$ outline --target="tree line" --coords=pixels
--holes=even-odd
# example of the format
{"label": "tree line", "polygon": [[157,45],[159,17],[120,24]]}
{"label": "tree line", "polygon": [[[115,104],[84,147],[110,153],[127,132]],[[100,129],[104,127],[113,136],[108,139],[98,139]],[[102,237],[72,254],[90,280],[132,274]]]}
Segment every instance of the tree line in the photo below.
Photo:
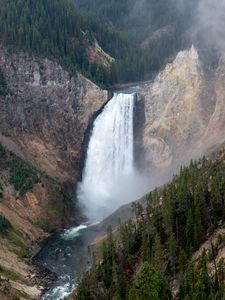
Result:
{"label": "tree line", "polygon": [[[182,34],[187,25],[187,19],[175,9],[170,0],[164,1],[149,1],[147,10],[151,12],[151,19],[148,15],[142,15],[129,20],[122,16],[130,14],[130,9],[134,6],[133,0],[121,2],[115,1],[105,2],[105,9],[101,1],[92,7],[92,15],[89,9],[83,10],[76,8],[72,0],[0,0],[0,42],[12,50],[23,50],[29,53],[56,59],[73,74],[79,71],[92,80],[102,86],[108,86],[118,83],[144,80],[152,77],[172,55],[187,45],[186,41]],[[87,49],[93,45],[96,39],[103,50],[115,59],[111,67],[106,67],[97,63],[90,63]],[[172,23],[176,25],[174,31],[168,35],[157,39],[144,50],[140,45],[141,41],[162,27]],[[95,15],[97,5],[101,14]],[[120,23],[122,19],[124,24],[116,26],[112,23]],[[112,19],[111,23],[105,19],[110,15]],[[121,30],[126,24],[129,29]]]}
{"label": "tree line", "polygon": [[0,0],[1,9],[0,12],[0,42],[11,50],[16,51],[23,50],[29,53],[51,58],[56,59],[73,74],[77,71],[81,72],[94,81],[106,85],[109,81],[109,70],[103,66],[90,63],[87,51],[88,46],[93,46],[95,39],[99,42],[100,46],[108,53],[116,58],[120,56],[122,49],[127,47],[119,35],[93,18],[89,18],[81,15],[69,0],[42,0],[38,1],[32,0]]}
{"label": "tree line", "polygon": [[118,230],[114,235],[109,227],[108,235],[101,248],[101,261],[97,260],[93,256],[93,264],[91,269],[84,277],[79,286],[76,299],[82,300],[87,299],[119,299],[138,300],[151,299],[155,300],[168,299],[173,299],[173,283],[177,282],[176,299],[195,300],[207,300],[224,299],[225,291],[225,266],[223,258],[216,262],[216,258],[220,248],[225,246],[225,239],[224,235],[218,235],[216,242],[212,243],[207,251],[203,251],[195,262],[192,256],[215,230],[224,226],[225,216],[225,152],[221,151],[217,159],[211,160],[204,158],[196,161],[192,161],[188,167],[182,167],[179,175],[174,176],[173,180],[163,187],[155,190],[148,195],[144,203],[134,203],[133,208],[135,212],[136,219],[120,225]]}

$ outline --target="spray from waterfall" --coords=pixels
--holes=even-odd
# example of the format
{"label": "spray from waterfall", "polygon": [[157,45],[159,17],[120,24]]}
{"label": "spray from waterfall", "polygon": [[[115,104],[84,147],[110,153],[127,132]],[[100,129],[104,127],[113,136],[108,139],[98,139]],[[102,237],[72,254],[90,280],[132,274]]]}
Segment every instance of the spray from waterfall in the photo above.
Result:
{"label": "spray from waterfall", "polygon": [[107,104],[102,112],[95,121],[91,138],[89,143],[82,182],[78,185],[78,198],[81,204],[84,205],[85,213],[91,222],[95,222],[101,220],[120,206],[128,202],[135,200],[144,194],[147,190],[141,177],[135,169],[134,164],[134,132],[133,124],[135,100],[135,94],[126,94],[120,93],[115,95]]}

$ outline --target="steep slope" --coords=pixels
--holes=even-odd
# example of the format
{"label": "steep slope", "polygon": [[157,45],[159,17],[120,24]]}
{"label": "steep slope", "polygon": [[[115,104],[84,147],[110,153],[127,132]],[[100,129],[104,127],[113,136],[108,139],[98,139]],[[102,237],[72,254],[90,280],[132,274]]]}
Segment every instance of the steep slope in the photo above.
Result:
{"label": "steep slope", "polygon": [[[135,38],[141,40],[146,36],[158,29],[172,23],[176,26],[176,22],[179,22],[178,17],[179,19],[178,12],[180,8],[186,10],[187,15],[189,11],[193,4],[191,0],[189,4],[182,3],[182,1],[179,3],[170,0],[158,1],[152,1],[142,0],[138,2],[133,0],[124,0],[123,2],[119,2],[115,0],[109,0],[105,1],[97,0],[89,1],[91,0],[74,0],[78,8],[82,10],[90,13],[94,15],[97,15],[117,29],[123,32],[130,33],[137,33],[141,34]],[[185,5],[185,7],[181,6]]]}
{"label": "steep slope", "polygon": [[224,253],[224,192],[225,152],[224,148],[213,155],[193,162],[187,167],[182,168],[179,175],[174,176],[171,182],[147,195],[144,207],[137,203],[132,206],[137,217],[125,224],[121,224],[115,233],[108,229],[108,235],[104,239],[97,262],[94,256],[92,269],[85,276],[73,299],[126,299],[130,300],[139,299],[185,299],[223,299],[224,295],[225,272]]}
{"label": "steep slope", "polygon": [[1,244],[0,251],[0,298],[10,300],[17,296],[23,299],[37,299],[45,288],[54,281],[55,276],[50,275],[45,270],[42,272],[31,265],[31,258],[38,251],[41,241],[48,237],[50,233],[60,230],[72,224],[80,222],[80,215],[74,206],[76,202],[74,198],[76,183],[80,175],[81,164],[83,157],[85,134],[94,115],[105,103],[108,99],[108,92],[102,90],[79,73],[73,77],[55,61],[22,52],[11,52],[0,46],[0,99],[1,105],[0,128],[0,144],[5,145],[0,147],[0,216],[5,216],[12,226],[4,235],[0,235]]}
{"label": "steep slope", "polygon": [[115,0],[108,0],[104,1],[98,0],[74,0],[78,9],[92,16],[96,16],[103,22],[118,32],[127,39],[128,43],[132,43],[132,50],[124,53],[121,60],[115,62],[113,66],[114,77],[120,82],[133,81],[139,81],[152,78],[159,69],[173,57],[176,53],[192,43],[194,38],[189,35],[189,31],[195,20],[195,16],[198,6],[199,1],[183,1],[166,0],[152,1],[142,0],[138,1],[130,0],[119,2]]}
{"label": "steep slope", "polygon": [[222,55],[217,68],[209,70],[205,68],[199,57],[197,50],[193,46],[191,49],[180,52],[172,63],[167,65],[152,82],[141,87],[139,93],[139,105],[143,105],[145,112],[143,118],[144,122],[143,139],[142,141],[146,159],[149,168],[173,171],[182,164],[184,164],[191,158],[198,157],[205,153],[210,148],[216,147],[224,142],[224,135],[225,131],[224,122],[224,67],[224,56]]}
{"label": "steep slope", "polygon": [[[190,144],[196,142],[202,134],[206,126],[206,124],[201,113],[203,104],[202,102],[203,98],[204,77],[196,49],[193,48],[189,51],[180,52],[172,64],[168,64],[165,69],[161,72],[150,85],[146,85],[140,92],[140,98],[143,98],[145,109],[145,124],[143,136],[146,156],[148,160],[153,162],[154,166],[159,167],[166,167],[172,163],[173,157],[179,165],[180,154],[184,159],[183,150],[193,146]],[[208,105],[205,101],[204,106]]]}
{"label": "steep slope", "polygon": [[213,77],[211,78],[213,86],[214,96],[214,101],[215,103],[214,110],[208,123],[208,126],[200,142],[200,143],[199,147],[203,147],[204,144],[207,144],[213,147],[214,145],[218,143],[218,141],[223,142],[225,137],[224,132],[225,124],[224,120],[225,116],[225,95],[224,86],[225,82],[224,78],[225,74],[225,54],[224,54],[220,57],[219,62]]}
{"label": "steep slope", "polygon": [[[224,54],[218,61],[218,65],[210,69],[201,61],[197,49],[193,48],[180,52],[172,63],[167,65],[152,82],[144,84],[138,91],[138,111],[143,112],[136,116],[144,123],[138,125],[143,129],[142,144],[145,156],[143,165],[150,171],[149,177],[156,177],[158,172],[161,176],[161,182],[165,183],[167,177],[163,178],[162,174],[174,174],[182,164],[186,164],[191,159],[207,154],[207,157],[191,163],[189,167],[182,167],[179,175],[174,176],[171,182],[149,194],[143,207],[138,203],[133,206],[136,215],[136,219],[121,225],[114,233],[108,230],[108,238],[104,237],[96,240],[97,245],[103,240],[103,245],[97,249],[97,259],[101,255],[98,263],[95,256],[93,268],[84,278],[75,294],[76,299],[92,299],[96,298],[109,299],[147,299],[148,293],[155,293],[155,299],[172,299],[172,291],[175,299],[223,299],[224,293],[224,203],[224,150],[208,155],[214,149],[219,149],[224,143],[225,130],[224,123],[225,115],[224,102]],[[124,207],[107,219],[104,223],[114,225],[118,215],[125,216],[126,212],[132,215],[130,207]]]}
{"label": "steep slope", "polygon": [[224,1],[213,3],[209,0],[192,0],[188,1],[182,0],[177,1],[171,0],[141,0],[137,1],[133,0],[125,0],[121,2],[114,0],[73,0],[78,9],[92,16],[96,16],[102,21],[115,30],[133,44],[132,51],[128,51],[122,56],[122,60],[117,61],[113,66],[113,78],[120,82],[129,81],[138,81],[151,79],[162,67],[176,56],[177,52],[187,48],[193,44],[198,51],[202,61],[209,66],[215,66],[218,62],[218,58],[224,50],[225,32],[221,29],[225,27],[224,10]]}
{"label": "steep slope", "polygon": [[[10,49],[17,50],[21,50],[52,59],[56,59],[69,71],[73,73],[78,71],[98,83],[104,85],[108,83],[112,60],[107,60],[107,65],[101,62],[105,62],[105,58],[104,51],[109,56],[117,58],[120,56],[120,52],[127,47],[125,43],[116,32],[102,24],[93,18],[87,18],[78,12],[70,0],[43,0],[39,1],[25,0],[9,0],[11,1],[1,0],[0,4],[2,8],[0,12],[0,42]],[[96,40],[102,50],[97,55],[102,59],[90,59],[89,51],[95,52],[95,44]]]}
{"label": "steep slope", "polygon": [[[18,158],[3,148],[0,158],[0,213],[10,221],[11,227],[1,236],[0,263],[0,274],[12,279],[0,278],[0,292],[10,290],[9,299],[20,294],[11,293],[11,288],[25,291],[29,298],[36,297],[42,288],[36,289],[36,282],[30,280],[31,273],[36,273],[24,256],[31,256],[37,249],[35,240],[47,237],[50,231],[57,230],[73,222],[71,204],[61,183],[72,182],[72,194],[80,174],[80,167],[85,149],[86,135],[94,115],[105,104],[109,97],[108,92],[103,90],[87,79],[85,75],[99,83],[104,84],[149,78],[163,66],[177,51],[187,45],[186,34],[192,21],[193,3],[189,3],[191,8],[186,10],[186,6],[182,6],[182,11],[175,9],[171,1],[149,1],[152,17],[148,20],[149,10],[143,10],[148,1],[140,1],[138,8],[133,1],[123,1],[122,8],[113,1],[107,2],[92,1],[94,6],[99,8],[99,16],[107,22],[106,29],[98,20],[88,19],[76,11],[68,0],[16,1],[0,0],[1,9],[0,14],[0,101],[1,105],[0,126],[0,142],[8,149],[17,154]],[[140,145],[144,155],[140,165],[145,165],[148,172],[157,171],[160,175],[169,174],[193,157],[197,157],[224,142],[225,130],[224,84],[225,56],[217,60],[217,53],[213,58],[213,69],[208,68],[211,62],[205,65],[205,61],[194,47],[178,54],[175,60],[164,68],[153,81],[140,88],[138,96],[140,112],[138,123],[143,136],[139,137]],[[213,211],[210,221],[215,228],[222,217],[218,209],[223,205],[221,196],[212,203],[208,204],[208,193],[214,195],[210,188],[203,191],[207,196],[205,210]],[[178,244],[180,239],[177,223],[180,216],[179,204],[176,200],[172,214]],[[187,223],[193,223],[191,217],[195,219],[197,226],[201,227],[198,222],[199,207],[193,199],[191,190],[192,211]],[[150,228],[153,235],[157,232],[163,240],[165,232],[158,225],[161,221],[156,213],[154,228]],[[106,288],[99,285],[104,300],[109,284],[107,274],[111,272],[106,260],[105,278]],[[128,273],[128,280],[134,284],[133,289],[139,290],[132,280],[138,269],[125,268]],[[135,267],[139,266],[140,248],[131,261]],[[189,230],[200,236],[201,229],[186,224]],[[157,209],[161,199],[156,197],[152,209]],[[168,267],[174,269],[173,260],[169,259]],[[160,240],[153,240],[156,245],[161,249]],[[194,235],[194,249],[199,246]],[[185,249],[185,254],[190,255],[190,248]],[[204,225],[204,235],[209,228]],[[194,165],[196,172],[200,165]],[[125,235],[131,233],[125,228]],[[114,272],[119,274],[120,266]],[[145,232],[142,237],[144,246]],[[119,10],[119,19],[115,18]],[[178,195],[172,195],[171,201]],[[27,167],[27,160],[32,164]],[[29,290],[29,283],[34,290]],[[127,291],[121,290],[122,296]],[[184,225],[181,221],[181,232]],[[219,174],[223,177],[223,170]],[[110,261],[112,257],[105,257]]]}
{"label": "steep slope", "polygon": [[0,144],[0,241],[0,295],[1,299],[12,299],[19,296],[23,299],[36,299],[46,287],[55,277],[51,275],[46,271],[42,272],[31,264],[31,259],[39,249],[41,241],[49,236],[51,232],[64,228],[73,222],[78,220],[78,215],[74,217],[73,212],[73,204],[69,194],[65,190],[60,182],[52,179],[15,155],[7,150]]}
{"label": "steep slope", "polygon": [[0,51],[0,63],[2,82],[1,87],[5,90],[1,93],[0,98],[2,108],[1,112],[0,121],[1,134],[0,141],[30,161],[51,176],[66,180],[73,181],[77,179],[79,174],[80,159],[82,155],[82,145],[85,132],[93,115],[108,100],[108,93],[99,88],[80,74],[72,77],[58,63],[21,52],[11,53],[1,46]]}

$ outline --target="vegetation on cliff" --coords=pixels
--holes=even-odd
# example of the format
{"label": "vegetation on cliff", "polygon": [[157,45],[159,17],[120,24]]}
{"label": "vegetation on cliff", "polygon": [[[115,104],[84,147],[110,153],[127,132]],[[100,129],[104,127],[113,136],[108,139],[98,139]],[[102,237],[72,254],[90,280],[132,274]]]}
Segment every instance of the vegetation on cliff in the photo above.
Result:
{"label": "vegetation on cliff", "polygon": [[[217,260],[218,251],[225,242],[224,236],[218,236],[217,241],[211,244],[209,251],[204,251],[194,260],[192,256],[215,230],[224,226],[225,206],[225,154],[223,150],[216,159],[211,160],[204,158],[190,163],[190,167],[182,167],[179,175],[175,176],[171,182],[163,187],[155,190],[148,195],[144,204],[137,203],[133,205],[137,220],[131,220],[126,224],[122,224],[114,235],[109,227],[107,239],[103,243],[101,251],[101,261],[97,262],[95,258],[91,270],[84,277],[79,287],[76,299],[127,299],[131,300],[138,299],[172,299],[172,289],[178,299],[196,299],[200,300],[213,299],[223,299],[225,291],[225,265],[223,259]],[[174,282],[179,283],[175,289]]]}
{"label": "vegetation on cliff", "polygon": [[43,0],[39,1],[25,0],[22,1],[18,0],[0,0],[1,7],[0,14],[0,42],[14,50],[20,49],[32,53],[38,54],[45,57],[56,58],[73,73],[77,70],[100,84],[107,83],[109,79],[109,69],[100,65],[90,63],[88,57],[87,48],[93,46],[95,39],[107,53],[117,58],[126,46],[122,39],[111,28],[105,28],[105,26],[93,19],[82,16],[76,11],[74,5],[68,0]]}
{"label": "vegetation on cliff", "polygon": [[[65,191],[63,184],[51,178],[44,173],[39,171],[28,162],[22,159],[6,149],[5,147],[0,144],[0,198],[3,204],[8,205],[7,200],[5,198],[5,192],[10,185],[14,187],[16,195],[11,195],[17,199],[21,198],[22,201],[25,207],[29,208],[30,202],[28,205],[26,198],[27,191],[32,193],[36,187],[38,194],[38,189],[41,194],[39,200],[35,194],[31,196],[38,202],[38,211],[37,216],[31,220],[34,226],[46,231],[54,230],[55,227],[60,227],[64,224],[69,223],[72,218],[72,201],[69,195]],[[39,216],[41,210],[42,216]],[[40,189],[44,189],[41,193]]]}
{"label": "vegetation on cliff", "polygon": [[[202,48],[204,53],[208,51],[215,52],[204,40],[201,33],[193,36],[189,33],[193,30],[199,1],[178,1],[170,0],[150,1],[144,0],[139,3],[133,0],[128,0],[120,2],[114,0],[102,1],[96,0],[92,1],[88,0],[42,0],[38,1],[28,0],[0,0],[0,42],[13,50],[21,50],[57,60],[72,73],[79,71],[100,85],[107,86],[117,83],[137,81],[151,79],[154,74],[179,51],[193,44]],[[104,65],[101,59],[93,62],[89,54],[94,52],[96,41],[104,52],[112,57],[111,63]],[[1,72],[0,74],[0,94],[1,92]]]}
{"label": "vegetation on cliff", "polygon": [[6,96],[8,92],[8,88],[7,84],[6,79],[0,67],[0,96]]}
{"label": "vegetation on cliff", "polygon": [[17,191],[19,191],[20,195],[23,196],[27,191],[32,189],[34,185],[35,184],[39,182],[39,179],[37,171],[28,163],[26,163],[21,159],[17,157],[13,154],[12,157],[8,162],[9,169],[10,173],[10,183],[12,183]]}
{"label": "vegetation on cliff", "polygon": [[[48,233],[64,228],[74,221],[72,200],[65,186],[49,176],[35,168],[28,162],[18,157],[0,144],[0,299],[35,299],[41,294],[42,290],[39,286],[47,286],[49,283],[49,277],[52,280],[48,273],[42,274],[35,268],[31,264],[31,258],[36,254],[39,249],[38,240],[39,242],[48,236]],[[40,275],[45,279],[40,280]]]}
{"label": "vegetation on cliff", "polygon": [[6,231],[11,228],[11,224],[10,223],[5,217],[0,214],[0,235],[6,233],[4,232],[8,232]]}
{"label": "vegetation on cliff", "polygon": [[[104,1],[98,0],[73,0],[80,9],[84,11],[98,16],[104,20],[109,24],[113,24],[119,31],[127,32],[137,39],[141,40],[156,29],[160,28],[171,22],[176,22],[178,17],[178,9],[186,9],[188,11],[184,12],[187,14],[194,5],[200,1],[196,1],[190,0],[188,4],[182,0],[178,3],[172,0],[160,0],[156,1],[152,0],[142,0],[138,3],[134,0],[125,0],[121,1],[113,0],[108,0]],[[183,11],[180,10],[181,15]]]}
{"label": "vegetation on cliff", "polygon": [[[193,12],[193,3],[187,4],[181,9],[170,0],[164,1],[150,1],[145,8],[136,8],[135,1],[124,1],[120,3],[116,1],[90,1],[80,1],[77,10],[71,0],[43,0],[39,1],[27,0],[0,0],[0,42],[14,50],[19,49],[42,56],[56,59],[73,73],[77,70],[81,72],[92,80],[102,85],[107,85],[120,82],[138,81],[150,78],[154,72],[158,71],[169,57],[187,45],[187,39],[184,33],[190,25]],[[92,62],[88,54],[89,49],[94,46],[96,40],[103,50],[115,59],[111,67]]]}
{"label": "vegetation on cliff", "polygon": [[128,48],[122,54],[122,59],[116,59],[112,67],[112,82],[116,82],[139,81],[151,78],[157,71],[175,55],[178,51],[188,47],[196,41],[189,34],[190,29],[193,24],[199,1],[188,1],[160,0],[156,1],[152,0],[143,0],[139,1],[131,0],[125,0],[121,1],[113,0],[108,0],[104,1],[98,0],[73,0],[79,9],[89,15],[96,17],[120,34],[124,39],[128,41]]}
{"label": "vegetation on cliff", "polygon": [[27,162],[23,161],[23,160],[12,153],[9,153],[0,143],[0,163],[1,169],[8,169],[9,171],[10,177],[9,181],[14,187],[16,191],[18,191],[21,196],[23,196],[27,191],[32,190],[32,189],[34,185],[35,184],[39,182],[39,178],[37,170]]}

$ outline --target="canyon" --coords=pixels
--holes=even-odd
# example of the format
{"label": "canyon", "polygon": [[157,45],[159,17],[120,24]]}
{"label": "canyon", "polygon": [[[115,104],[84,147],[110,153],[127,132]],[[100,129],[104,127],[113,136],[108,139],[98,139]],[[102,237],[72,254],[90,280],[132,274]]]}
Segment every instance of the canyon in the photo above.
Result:
{"label": "canyon", "polygon": [[[81,218],[80,214],[74,215],[76,201],[75,197],[76,183],[80,176],[82,162],[84,137],[87,128],[92,121],[94,113],[100,109],[108,99],[108,92],[102,90],[79,73],[73,77],[56,62],[29,55],[22,52],[11,53],[2,46],[0,52],[0,62],[1,78],[4,83],[0,97],[1,105],[0,128],[0,143],[6,150],[6,156],[1,157],[0,181],[1,185],[0,213],[6,217],[13,226],[12,234],[14,237],[14,231],[20,231],[16,236],[17,242],[12,238],[11,234],[1,237],[1,263],[3,279],[3,286],[0,292],[8,299],[17,294],[14,290],[21,290],[31,298],[39,296],[44,287],[40,287],[40,278],[32,281],[30,277],[38,278],[39,270],[30,266],[30,260],[40,248],[40,242],[47,238],[54,231],[61,230],[73,223],[79,223]],[[10,161],[11,153],[16,155],[16,160],[21,160],[35,168],[38,174],[38,182],[23,195],[18,192],[10,181],[10,174],[6,160]],[[9,283],[6,279],[10,272],[17,275]],[[26,251],[26,258],[16,252],[20,249]]]}
{"label": "canyon", "polygon": [[215,69],[205,66],[196,50],[193,46],[191,49],[179,52],[174,61],[166,66],[156,77],[152,82],[141,87],[138,93],[139,103],[144,106],[144,118],[142,141],[142,146],[147,164],[147,169],[155,170],[163,173],[177,171],[180,166],[185,164],[192,159],[199,157],[224,143],[224,99],[225,95],[224,88],[224,55],[221,56]]}
{"label": "canyon", "polygon": [[[0,71],[6,83],[5,92],[0,95],[1,106],[0,125],[0,143],[7,149],[9,157],[11,152],[38,170],[39,182],[23,195],[18,194],[9,179],[8,169],[1,169],[0,180],[2,187],[0,205],[0,213],[10,221],[14,229],[23,233],[19,238],[26,245],[34,245],[29,251],[30,258],[38,251],[41,241],[45,239],[53,232],[61,230],[72,224],[79,224],[82,218],[76,206],[76,186],[81,177],[82,168],[87,149],[87,141],[95,118],[110,98],[110,93],[100,88],[79,73],[72,75],[55,61],[21,52],[10,51],[0,46]],[[175,59],[164,67],[153,80],[138,87],[134,121],[136,135],[135,148],[138,168],[149,177],[149,189],[166,182],[182,165],[219,147],[224,143],[225,131],[225,89],[225,55],[221,55],[215,68],[204,64],[196,49],[192,48],[178,53]],[[26,259],[15,252],[15,242],[8,236],[1,239],[0,264],[6,271],[4,277],[10,272],[18,273],[27,287],[21,287],[21,278],[4,279],[5,284],[28,294],[30,298],[36,299],[44,289],[35,282],[31,283],[30,276],[37,271],[30,264],[30,259]],[[5,290],[0,288],[0,293]],[[14,264],[9,263],[13,260]]]}

